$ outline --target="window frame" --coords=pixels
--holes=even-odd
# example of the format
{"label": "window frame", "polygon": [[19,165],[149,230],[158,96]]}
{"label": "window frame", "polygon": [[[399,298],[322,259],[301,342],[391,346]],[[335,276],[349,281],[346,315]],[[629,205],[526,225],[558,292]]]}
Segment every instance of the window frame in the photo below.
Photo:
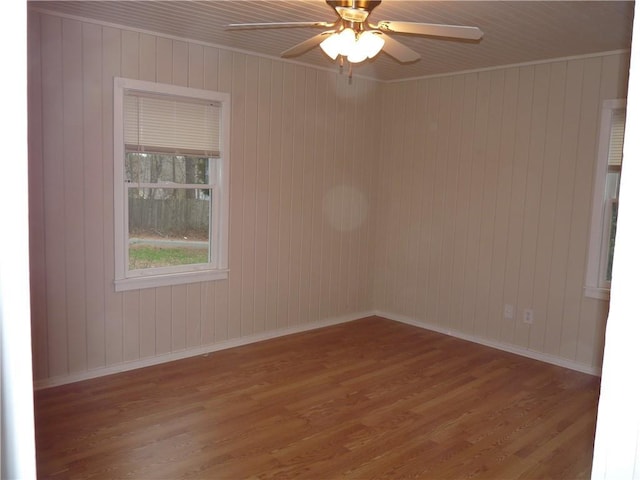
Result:
{"label": "window frame", "polygon": [[[114,131],[114,246],[115,268],[114,283],[115,291],[120,291],[225,279],[228,278],[229,173],[230,117],[230,95],[226,93],[118,77],[114,77],[114,115],[113,119]],[[131,91],[194,100],[215,102],[221,105],[220,120],[220,157],[214,160],[216,164],[214,171],[215,179],[210,179],[211,189],[209,216],[210,233],[209,238],[210,262],[206,264],[183,265],[172,267],[150,268],[148,272],[136,269],[132,275],[128,268],[128,189],[125,184],[125,169],[126,149],[124,137],[124,94]]]}
{"label": "window frame", "polygon": [[602,105],[599,138],[594,177],[593,198],[591,208],[591,222],[585,284],[584,290],[587,297],[608,300],[610,296],[610,286],[611,282],[606,280],[606,274],[609,250],[608,245],[610,230],[612,200],[605,198],[605,190],[608,168],[612,123],[612,118],[615,111],[620,110],[626,110],[626,99],[617,99],[613,100],[605,100]]}

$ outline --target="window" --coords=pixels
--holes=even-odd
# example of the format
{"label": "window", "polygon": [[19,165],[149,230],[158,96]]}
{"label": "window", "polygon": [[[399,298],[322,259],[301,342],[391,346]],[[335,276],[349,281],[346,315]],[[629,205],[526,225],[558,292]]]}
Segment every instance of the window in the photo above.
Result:
{"label": "window", "polygon": [[594,194],[592,209],[591,229],[585,293],[588,297],[608,299],[611,282],[612,263],[614,252],[618,205],[618,196],[621,172],[626,109],[624,100],[609,100],[604,102],[602,112],[598,156],[595,175]]}
{"label": "window", "polygon": [[120,78],[114,79],[114,162],[115,286],[116,291],[227,278],[228,195],[229,94]]}

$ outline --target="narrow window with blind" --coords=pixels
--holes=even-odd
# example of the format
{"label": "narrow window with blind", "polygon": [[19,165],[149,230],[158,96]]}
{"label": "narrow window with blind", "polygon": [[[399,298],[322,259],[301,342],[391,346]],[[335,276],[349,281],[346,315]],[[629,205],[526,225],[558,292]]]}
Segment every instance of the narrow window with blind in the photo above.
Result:
{"label": "narrow window with blind", "polygon": [[115,291],[221,279],[227,277],[228,196],[228,169],[229,94],[121,78],[114,80],[114,177]]}
{"label": "narrow window with blind", "polygon": [[609,100],[604,102],[602,110],[598,156],[596,167],[592,211],[591,229],[586,284],[585,290],[588,297],[608,299],[611,282],[618,207],[618,197],[623,156],[623,148],[626,112],[626,102],[622,100]]}

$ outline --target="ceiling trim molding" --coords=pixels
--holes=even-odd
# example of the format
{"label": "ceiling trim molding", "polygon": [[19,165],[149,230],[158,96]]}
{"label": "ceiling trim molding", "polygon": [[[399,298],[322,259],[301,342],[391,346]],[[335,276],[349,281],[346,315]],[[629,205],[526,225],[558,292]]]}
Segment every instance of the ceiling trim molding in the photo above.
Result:
{"label": "ceiling trim molding", "polygon": [[381,83],[387,84],[421,80],[428,79],[461,75],[514,68],[569,61],[624,54],[630,54],[630,49],[615,50],[563,57],[544,59],[526,62],[502,65],[473,69],[437,74],[394,80],[375,80]]}

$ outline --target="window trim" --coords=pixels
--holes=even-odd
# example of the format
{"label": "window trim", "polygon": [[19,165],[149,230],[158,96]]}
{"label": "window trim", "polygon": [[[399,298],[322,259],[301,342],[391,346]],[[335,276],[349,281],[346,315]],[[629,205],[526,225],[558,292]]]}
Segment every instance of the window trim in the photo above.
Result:
{"label": "window trim", "polygon": [[607,265],[607,258],[608,248],[605,254],[605,242],[608,238],[609,231],[604,228],[607,223],[608,211],[605,196],[605,184],[608,167],[608,161],[613,111],[626,108],[626,99],[616,99],[614,100],[605,100],[602,105],[599,138],[594,177],[593,197],[591,208],[591,222],[587,263],[585,285],[584,289],[586,297],[608,300],[610,295],[610,282],[606,282],[604,277]]}
{"label": "window trim", "polygon": [[[114,159],[114,249],[115,273],[114,283],[115,291],[122,291],[224,279],[228,277],[229,180],[230,112],[230,95],[226,93],[118,77],[114,77],[113,155]],[[216,179],[212,183],[216,184],[218,208],[210,208],[210,228],[217,231],[216,237],[210,236],[210,248],[215,248],[215,261],[214,268],[203,268],[201,264],[187,271],[182,265],[172,272],[151,272],[147,275],[127,276],[128,215],[125,196],[126,192],[125,184],[124,97],[125,91],[131,91],[218,102],[221,106],[220,137],[220,154],[215,171]]]}

